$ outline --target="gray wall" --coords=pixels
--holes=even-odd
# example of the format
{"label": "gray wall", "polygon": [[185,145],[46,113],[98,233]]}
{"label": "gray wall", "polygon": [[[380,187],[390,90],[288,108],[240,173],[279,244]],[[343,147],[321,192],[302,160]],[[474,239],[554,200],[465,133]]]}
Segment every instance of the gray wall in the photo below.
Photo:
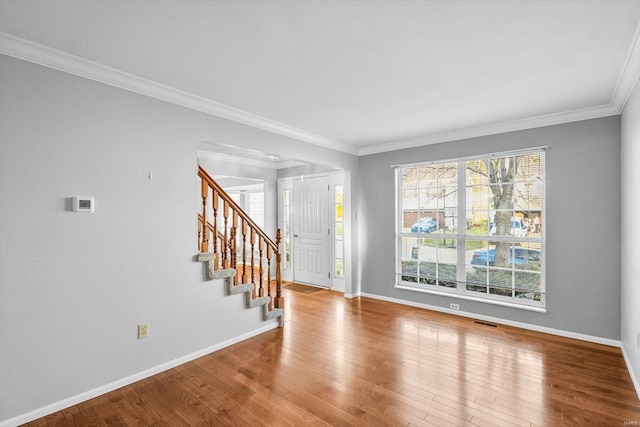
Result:
{"label": "gray wall", "polygon": [[640,334],[640,182],[640,84],[636,83],[635,88],[623,112],[621,122],[622,129],[621,170],[622,216],[622,289],[621,332],[622,346],[631,369],[638,395],[640,396],[640,351],[637,334]]}
{"label": "gray wall", "polygon": [[[5,56],[0,56],[0,289],[0,416],[3,421],[33,411],[220,343],[265,326],[259,310],[245,310],[241,295],[224,296],[222,283],[204,283],[202,266],[192,260],[197,250],[197,141],[218,141],[258,149],[263,144],[276,155],[286,152],[297,158],[336,164],[345,169],[357,168],[357,158],[290,139]],[[96,214],[76,214],[66,211],[67,199],[75,195],[96,197]],[[149,322],[150,336],[147,340],[136,340],[136,324]]]}
{"label": "gray wall", "polygon": [[[362,292],[446,308],[451,301],[460,303],[461,311],[615,340],[620,338],[620,117],[612,117],[426,146],[360,157],[360,249]],[[395,256],[394,223],[394,172],[390,165],[444,159],[540,146],[550,146],[546,156],[546,192],[547,214],[545,223],[547,236],[547,314],[403,290],[394,289]]]}

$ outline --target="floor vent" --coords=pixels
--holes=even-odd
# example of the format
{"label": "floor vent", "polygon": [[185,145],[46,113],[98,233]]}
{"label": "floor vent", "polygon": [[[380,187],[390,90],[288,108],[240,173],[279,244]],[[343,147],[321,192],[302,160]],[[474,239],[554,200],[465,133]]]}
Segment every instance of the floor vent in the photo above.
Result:
{"label": "floor vent", "polygon": [[475,320],[473,323],[480,325],[487,326],[495,328],[499,327],[498,326],[497,324],[487,322],[478,320]]}

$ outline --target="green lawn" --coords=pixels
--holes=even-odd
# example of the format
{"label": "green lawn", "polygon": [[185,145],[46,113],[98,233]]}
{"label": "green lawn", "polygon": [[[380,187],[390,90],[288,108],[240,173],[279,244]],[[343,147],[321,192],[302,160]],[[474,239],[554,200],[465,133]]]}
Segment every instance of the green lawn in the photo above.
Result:
{"label": "green lawn", "polygon": [[[455,245],[456,241],[450,237],[439,238],[427,237],[422,237],[417,239],[420,245],[434,247],[439,246],[441,247],[446,246]],[[479,236],[486,235],[486,231],[488,226],[486,221],[474,226],[467,230],[467,235]],[[485,241],[467,240],[465,244],[465,250],[473,250],[485,248]],[[442,233],[446,236],[449,234],[453,237],[457,232],[456,228],[452,231],[442,229],[437,232]]]}

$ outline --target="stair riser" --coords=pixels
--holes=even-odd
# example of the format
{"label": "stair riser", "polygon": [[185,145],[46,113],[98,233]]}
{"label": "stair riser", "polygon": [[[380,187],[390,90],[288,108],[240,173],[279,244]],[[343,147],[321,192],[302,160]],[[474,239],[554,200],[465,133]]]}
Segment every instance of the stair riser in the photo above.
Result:
{"label": "stair riser", "polygon": [[196,256],[196,261],[205,263],[206,273],[206,279],[209,281],[223,279],[226,281],[226,289],[228,295],[240,294],[245,293],[245,304],[246,308],[253,308],[262,306],[263,316],[263,320],[278,319],[279,327],[284,327],[284,310],[277,308],[269,310],[269,304],[272,299],[268,296],[253,298],[253,291],[254,285],[251,283],[234,285],[233,280],[236,274],[236,269],[229,269],[213,270],[213,254],[209,253],[201,253]]}

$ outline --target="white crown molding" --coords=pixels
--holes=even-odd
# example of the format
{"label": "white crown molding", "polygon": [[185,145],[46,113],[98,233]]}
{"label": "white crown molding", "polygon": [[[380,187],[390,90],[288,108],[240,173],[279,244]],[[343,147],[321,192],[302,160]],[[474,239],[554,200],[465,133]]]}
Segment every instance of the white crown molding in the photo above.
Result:
{"label": "white crown molding", "polygon": [[611,104],[617,107],[619,114],[622,113],[627,101],[631,94],[637,81],[640,77],[640,23],[636,30],[630,49],[622,69],[612,97]]}
{"label": "white crown molding", "polygon": [[280,162],[278,168],[279,169],[291,168],[309,165],[308,163],[300,161],[290,160],[288,161]]}
{"label": "white crown molding", "polygon": [[396,150],[458,140],[554,125],[604,117],[621,114],[631,93],[640,77],[640,25],[638,25],[626,59],[620,74],[609,104],[562,112],[476,127],[425,135],[361,148],[358,152],[358,156],[381,153]]}
{"label": "white crown molding", "polygon": [[599,106],[580,109],[540,116],[521,119],[500,123],[421,136],[361,148],[358,152],[359,156],[367,155],[446,142],[466,139],[542,127],[591,119],[616,115],[620,114],[618,107],[608,104]]}
{"label": "white crown molding", "polygon": [[317,135],[232,107],[149,80],[43,45],[26,40],[5,32],[0,32],[0,53],[113,86],[195,110],[305,142],[326,148],[352,154],[357,154],[357,147]]}
{"label": "white crown molding", "polygon": [[315,145],[349,154],[361,156],[427,145],[566,123],[603,117],[620,114],[640,75],[640,26],[638,26],[624,65],[609,104],[533,117],[469,128],[424,135],[371,146],[360,147],[326,138],[192,94],[185,92],[73,55],[17,37],[8,33],[0,32],[0,53],[103,83],[212,115],[244,124]]}
{"label": "white crown molding", "polygon": [[271,162],[226,154],[222,153],[212,152],[198,149],[197,152],[197,157],[200,158],[216,161],[235,163],[268,169],[272,169],[276,170],[306,165],[304,162],[293,160],[281,161],[279,162],[275,161]]}

